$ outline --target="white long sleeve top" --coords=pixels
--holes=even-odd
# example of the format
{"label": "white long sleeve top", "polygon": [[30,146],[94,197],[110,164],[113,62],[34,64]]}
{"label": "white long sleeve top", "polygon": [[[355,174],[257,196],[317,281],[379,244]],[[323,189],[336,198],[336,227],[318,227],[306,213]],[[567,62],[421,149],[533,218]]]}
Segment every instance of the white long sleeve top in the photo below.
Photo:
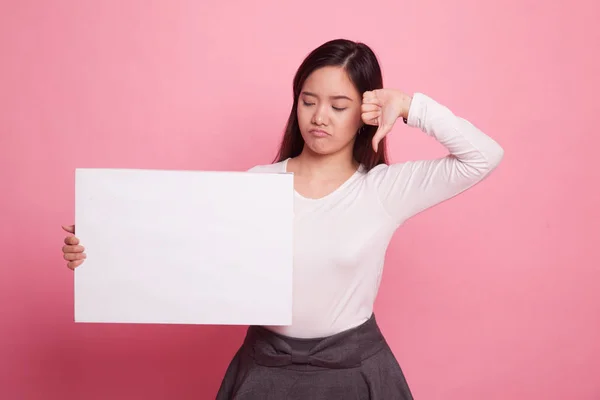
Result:
{"label": "white long sleeve top", "polygon": [[[352,328],[366,321],[371,315],[380,284],[386,251],[393,234],[406,220],[428,208],[455,196],[484,179],[500,162],[503,156],[503,149],[492,139],[466,120],[453,114],[449,109],[423,94],[415,93],[410,107],[407,124],[434,138],[449,151],[448,155],[439,159],[411,161],[387,165],[381,164],[366,172],[363,166],[335,191],[320,199],[309,199],[295,192],[294,208],[293,313],[292,324],[288,326],[268,326],[267,328],[284,335],[301,338],[324,337]],[[255,166],[250,172],[286,173],[288,159],[274,164]]]}

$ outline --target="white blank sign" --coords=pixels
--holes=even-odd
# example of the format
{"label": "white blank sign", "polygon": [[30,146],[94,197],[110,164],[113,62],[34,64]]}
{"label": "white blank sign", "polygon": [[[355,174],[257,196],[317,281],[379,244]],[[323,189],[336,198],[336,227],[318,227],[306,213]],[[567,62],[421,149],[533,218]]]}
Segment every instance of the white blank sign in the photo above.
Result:
{"label": "white blank sign", "polygon": [[293,175],[265,173],[115,169],[75,169],[75,213],[76,235],[86,249],[87,259],[75,272],[75,322],[83,322],[270,325],[291,325],[292,301],[292,285]]}

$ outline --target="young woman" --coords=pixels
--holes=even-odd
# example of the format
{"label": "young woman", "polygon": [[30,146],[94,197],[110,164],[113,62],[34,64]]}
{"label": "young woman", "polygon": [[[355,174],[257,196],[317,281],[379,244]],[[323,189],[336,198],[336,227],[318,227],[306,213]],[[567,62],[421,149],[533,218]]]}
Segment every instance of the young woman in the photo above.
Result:
{"label": "young woman", "polygon": [[[373,313],[373,305],[378,291],[386,249],[395,230],[407,219],[424,210],[459,194],[485,178],[501,161],[504,149],[466,120],[455,115],[447,108],[421,93],[409,95],[398,90],[383,89],[381,70],[375,55],[367,45],[346,40],[333,40],[322,45],[309,54],[297,71],[293,84],[293,103],[277,159],[272,164],[253,167],[250,171],[260,173],[293,172],[295,191],[293,321],[290,326],[249,326],[244,342],[229,365],[217,396],[219,400],[320,399],[413,399],[400,367],[380,331]],[[387,165],[385,137],[398,119],[434,138],[448,149],[449,155],[439,159],[406,162]],[[85,259],[84,249],[75,236],[67,236],[63,250],[69,268],[79,267]],[[74,234],[74,225],[65,229]]]}

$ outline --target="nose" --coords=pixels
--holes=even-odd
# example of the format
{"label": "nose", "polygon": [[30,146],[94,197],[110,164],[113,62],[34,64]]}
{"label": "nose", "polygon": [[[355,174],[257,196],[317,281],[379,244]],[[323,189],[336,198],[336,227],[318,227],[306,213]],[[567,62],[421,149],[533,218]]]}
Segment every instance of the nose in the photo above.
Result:
{"label": "nose", "polygon": [[316,125],[327,125],[328,121],[328,117],[325,105],[320,105],[315,108],[311,122]]}

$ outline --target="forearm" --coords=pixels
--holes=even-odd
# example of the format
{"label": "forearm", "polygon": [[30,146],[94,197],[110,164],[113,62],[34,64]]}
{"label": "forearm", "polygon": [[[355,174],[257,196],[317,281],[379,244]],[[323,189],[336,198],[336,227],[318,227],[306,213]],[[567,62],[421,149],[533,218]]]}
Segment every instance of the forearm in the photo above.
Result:
{"label": "forearm", "polygon": [[494,140],[465,119],[455,115],[447,108],[421,93],[416,93],[411,99],[410,107],[407,116],[407,125],[416,127],[442,144],[456,160],[475,172],[486,173],[497,167],[503,157],[503,148]]}

